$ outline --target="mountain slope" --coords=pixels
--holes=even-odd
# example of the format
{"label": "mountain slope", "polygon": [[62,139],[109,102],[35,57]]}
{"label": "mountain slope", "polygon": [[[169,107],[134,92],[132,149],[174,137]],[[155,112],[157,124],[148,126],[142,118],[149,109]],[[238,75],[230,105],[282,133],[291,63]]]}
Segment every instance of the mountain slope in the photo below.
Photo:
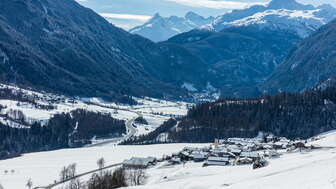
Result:
{"label": "mountain slope", "polygon": [[242,19],[223,23],[223,28],[235,27],[246,26],[255,26],[261,28],[268,28],[274,30],[286,30],[291,32],[296,33],[303,38],[307,37],[318,29],[326,23],[323,18],[316,17],[315,14],[320,10],[293,10],[279,9],[277,10],[267,10]]}
{"label": "mountain slope", "polygon": [[208,67],[207,72],[212,74],[209,79],[214,87],[222,89],[222,96],[229,96],[242,97],[257,96],[260,94],[255,86],[256,86],[267,78],[279,64],[283,62],[292,47],[302,39],[294,33],[281,30],[272,30],[265,28],[261,29],[253,26],[247,27],[237,27],[225,29],[220,32],[214,32],[203,30],[196,30],[176,36],[168,40],[169,43],[177,43],[189,50],[195,56],[199,57]]}
{"label": "mountain slope", "polygon": [[222,89],[222,96],[229,97],[251,97],[260,95],[259,87],[273,72],[278,66],[284,62],[293,47],[304,38],[309,36],[325,24],[331,19],[336,17],[336,9],[328,5],[317,7],[298,3],[294,0],[274,0],[265,6],[254,6],[247,9],[233,11],[217,18],[212,24],[192,31],[175,36],[168,40],[169,43],[176,43],[181,45],[187,49],[209,66],[208,72],[215,76],[210,79],[213,86]]}
{"label": "mountain slope", "polygon": [[[161,46],[139,36],[132,35],[112,25],[92,11],[81,6],[73,0],[13,0],[13,1],[0,1],[0,58],[2,63],[0,67],[0,79],[4,82],[9,82],[72,95],[89,96],[98,96],[119,97],[124,94],[139,96],[143,95],[162,97],[183,95],[184,92],[172,86],[171,84],[182,83],[189,79],[182,76],[190,77],[193,81],[202,83],[202,78],[191,76],[198,68],[202,69],[201,62],[190,56],[183,50],[176,51],[168,46]],[[180,68],[189,64],[196,65],[191,71]],[[175,71],[183,78],[176,78],[170,74]]]}
{"label": "mountain slope", "polygon": [[164,41],[177,34],[183,33],[207,24],[210,24],[214,18],[212,17],[205,18],[197,14],[192,12],[188,12],[184,17],[170,16],[172,17],[165,18],[159,15],[160,14],[155,14],[149,21],[142,25],[134,28],[130,30],[130,33],[137,34],[147,38],[155,42]]}
{"label": "mountain slope", "polygon": [[229,27],[233,25],[240,25],[244,22],[244,25],[249,25],[256,24],[256,20],[259,20],[258,23],[267,23],[275,26],[282,27],[287,24],[284,20],[279,23],[279,19],[286,20],[289,24],[288,29],[291,29],[291,23],[296,21],[298,26],[299,23],[304,24],[309,23],[313,21],[317,22],[317,21],[321,22],[320,26],[331,21],[332,19],[336,17],[336,9],[329,5],[322,5],[318,7],[315,7],[311,5],[304,5],[299,3],[294,0],[273,0],[265,6],[259,5],[253,6],[249,8],[241,10],[235,10],[231,12],[218,17],[214,21],[211,25],[206,26],[202,27],[212,30],[219,31],[225,28]]}
{"label": "mountain slope", "polygon": [[336,48],[335,44],[336,38],[336,19],[334,21],[323,27],[310,37],[306,39],[295,47],[290,54],[285,63],[282,64],[271,76],[264,86],[265,90],[269,89],[269,91],[275,92],[279,91],[300,92],[313,87],[324,81],[328,80],[336,75]]}

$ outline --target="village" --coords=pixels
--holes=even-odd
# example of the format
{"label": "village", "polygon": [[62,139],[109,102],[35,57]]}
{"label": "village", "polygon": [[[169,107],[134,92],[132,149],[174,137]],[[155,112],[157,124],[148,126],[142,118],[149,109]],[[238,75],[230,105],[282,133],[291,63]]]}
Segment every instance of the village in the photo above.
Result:
{"label": "village", "polygon": [[[283,137],[278,137],[271,135],[265,137],[247,138],[238,138],[216,139],[214,143],[202,148],[189,147],[185,147],[180,151],[170,155],[166,155],[160,158],[150,157],[144,158],[136,157],[126,160],[122,163],[122,166],[127,169],[146,169],[154,167],[159,163],[164,166],[170,166],[189,163],[187,162],[194,162],[203,163],[203,167],[214,166],[229,166],[248,165],[252,165],[251,169],[256,169],[264,167],[268,165],[271,158],[277,158],[286,153],[291,153],[316,150],[322,147],[312,145],[308,145],[308,141],[297,140],[293,141]],[[308,140],[315,140],[313,137]]]}

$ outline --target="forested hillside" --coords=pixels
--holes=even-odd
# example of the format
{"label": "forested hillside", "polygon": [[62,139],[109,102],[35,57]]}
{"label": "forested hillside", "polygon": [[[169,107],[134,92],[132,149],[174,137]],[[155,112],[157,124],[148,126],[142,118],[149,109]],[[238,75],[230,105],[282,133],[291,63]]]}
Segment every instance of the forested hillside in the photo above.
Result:
{"label": "forested hillside", "polygon": [[89,143],[89,140],[94,136],[121,136],[122,133],[126,133],[124,121],[112,118],[109,114],[105,114],[85,111],[86,110],[76,110],[69,113],[57,114],[51,118],[46,126],[41,126],[40,122],[34,124],[29,128],[15,128],[4,125],[0,122],[0,159],[7,158],[20,155],[21,153],[30,152],[50,150],[80,146]]}
{"label": "forested hillside", "polygon": [[335,44],[336,36],[336,19],[321,28],[315,33],[297,45],[292,51],[285,62],[281,64],[265,83],[263,89],[269,92],[273,92],[275,93],[280,91],[295,92],[301,92],[311,88],[331,78],[335,77],[336,69],[335,70],[336,58],[336,48]]}
{"label": "forested hillside", "polygon": [[140,36],[131,34],[111,24],[90,9],[81,6],[74,0],[17,0],[13,1],[0,1],[0,63],[0,81],[4,83],[14,83],[21,86],[74,96],[98,96],[120,101],[123,95],[162,97],[178,97],[185,95],[184,91],[179,87],[185,82],[193,82],[197,85],[206,84],[206,80],[200,73],[204,67],[201,62],[194,57],[186,50],[167,45],[158,45]]}
{"label": "forested hillside", "polygon": [[[168,133],[167,141],[180,142],[211,142],[216,138],[241,137],[256,137],[260,131],[272,133],[278,136],[284,136],[290,138],[307,138],[329,130],[336,129],[336,88],[329,88],[323,91],[308,91],[304,93],[296,94],[283,93],[273,96],[266,96],[262,98],[250,99],[222,99],[215,102],[210,102],[197,105],[188,111],[188,115],[173,129],[163,131]],[[147,139],[151,140],[155,137],[143,137],[142,141],[136,140],[135,143],[145,142]]]}
{"label": "forested hillside", "polygon": [[279,65],[284,61],[291,48],[301,40],[300,36],[294,33],[279,29],[273,30],[266,27],[261,29],[256,26],[238,27],[228,28],[218,32],[202,30],[195,30],[175,36],[167,41],[166,44],[178,44],[189,50],[195,56],[208,65],[208,72],[213,74],[209,76],[209,80],[213,86],[222,90],[221,93],[224,97],[254,97],[258,96],[262,93],[256,89],[258,85],[264,81],[275,69]]}

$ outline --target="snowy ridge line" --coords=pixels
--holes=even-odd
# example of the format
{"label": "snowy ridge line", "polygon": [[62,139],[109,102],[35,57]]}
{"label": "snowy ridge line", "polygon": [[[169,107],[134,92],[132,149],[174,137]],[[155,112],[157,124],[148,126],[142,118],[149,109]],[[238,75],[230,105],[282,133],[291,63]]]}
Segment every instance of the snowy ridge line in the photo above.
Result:
{"label": "snowy ridge line", "polygon": [[122,163],[116,163],[118,164],[113,164],[100,169],[97,169],[83,173],[77,175],[71,178],[66,179],[66,180],[55,183],[48,186],[41,186],[35,187],[32,189],[51,189],[59,185],[63,184],[72,180],[75,179],[88,175],[96,172],[108,169],[122,165]]}

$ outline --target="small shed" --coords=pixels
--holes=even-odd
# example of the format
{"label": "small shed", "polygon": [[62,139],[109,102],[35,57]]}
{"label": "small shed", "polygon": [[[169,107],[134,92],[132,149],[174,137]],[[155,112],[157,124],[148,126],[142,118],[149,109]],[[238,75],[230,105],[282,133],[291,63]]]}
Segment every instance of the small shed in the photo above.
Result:
{"label": "small shed", "polygon": [[230,161],[229,157],[216,157],[210,156],[212,157],[209,157],[205,163],[204,162],[203,166],[224,166],[229,165]]}
{"label": "small shed", "polygon": [[228,149],[227,149],[224,147],[220,147],[218,148],[213,149],[209,152],[213,155],[216,156],[222,156],[228,153],[229,152]]}
{"label": "small shed", "polygon": [[183,151],[179,153],[179,158],[184,161],[188,161],[192,159],[192,155],[187,151]]}
{"label": "small shed", "polygon": [[192,155],[194,162],[201,162],[206,160],[207,158],[207,154],[203,153],[195,153],[197,154],[192,154]]}
{"label": "small shed", "polygon": [[155,165],[156,163],[156,159],[152,157],[145,158],[133,157],[131,159],[127,160],[125,160],[122,164],[123,167],[125,168],[142,169],[147,168],[152,165]]}
{"label": "small shed", "polygon": [[235,164],[237,165],[241,165],[252,164],[253,163],[253,159],[244,157],[245,158],[241,158],[239,157],[235,160]]}
{"label": "small shed", "polygon": [[295,148],[306,148],[306,145],[302,142],[295,142],[294,144]]}
{"label": "small shed", "polygon": [[249,158],[255,160],[261,159],[260,158],[260,157],[259,153],[255,152],[242,152],[240,155],[241,158]]}
{"label": "small shed", "polygon": [[181,158],[177,157],[173,157],[169,160],[169,164],[170,163],[174,165],[177,165],[182,163],[182,162]]}
{"label": "small shed", "polygon": [[280,157],[280,153],[276,152],[278,151],[272,150],[267,150],[269,151],[265,151],[264,154],[265,157],[275,158]]}

